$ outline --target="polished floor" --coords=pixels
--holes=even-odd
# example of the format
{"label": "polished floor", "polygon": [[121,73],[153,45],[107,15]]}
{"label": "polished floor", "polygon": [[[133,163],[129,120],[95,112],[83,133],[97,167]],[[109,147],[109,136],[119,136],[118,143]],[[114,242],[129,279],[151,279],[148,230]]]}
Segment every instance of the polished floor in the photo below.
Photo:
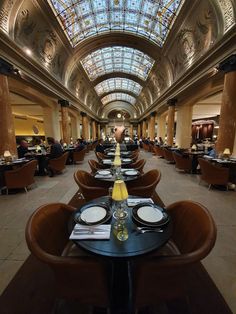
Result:
{"label": "polished floor", "polygon": [[[229,305],[233,313],[236,313],[236,204],[236,191],[229,191],[209,190],[204,182],[199,185],[199,176],[188,174],[178,172],[173,165],[169,164],[164,160],[152,155],[153,154],[141,151],[140,158],[146,158],[147,162],[144,169],[145,172],[151,169],[158,168],[162,174],[161,180],[157,187],[157,191],[163,202],[167,205],[180,200],[193,200],[203,204],[210,210],[216,223],[218,231],[216,245],[208,257],[203,260],[204,265]],[[78,190],[73,178],[74,171],[78,168],[89,171],[87,159],[96,159],[94,153],[90,152],[86,156],[83,164],[73,165],[68,165],[63,174],[51,178],[47,177],[36,177],[36,183],[28,193],[22,192],[11,195],[0,195],[0,294],[3,291],[29,254],[25,241],[24,234],[25,226],[29,216],[36,208],[43,204],[51,202],[62,202],[67,203]]]}

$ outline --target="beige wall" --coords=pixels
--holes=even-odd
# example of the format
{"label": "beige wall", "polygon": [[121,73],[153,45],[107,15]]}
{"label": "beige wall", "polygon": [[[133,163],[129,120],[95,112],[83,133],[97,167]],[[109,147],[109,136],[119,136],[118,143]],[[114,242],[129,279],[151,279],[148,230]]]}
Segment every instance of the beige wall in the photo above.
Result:
{"label": "beige wall", "polygon": [[[18,118],[14,115],[14,119],[15,133],[16,136],[25,135],[31,136],[35,136],[40,135],[38,136],[43,136],[45,135],[44,128],[44,123],[39,122],[37,121],[39,120],[26,117]],[[33,130],[33,126],[36,126],[39,131],[39,132],[37,135]]]}

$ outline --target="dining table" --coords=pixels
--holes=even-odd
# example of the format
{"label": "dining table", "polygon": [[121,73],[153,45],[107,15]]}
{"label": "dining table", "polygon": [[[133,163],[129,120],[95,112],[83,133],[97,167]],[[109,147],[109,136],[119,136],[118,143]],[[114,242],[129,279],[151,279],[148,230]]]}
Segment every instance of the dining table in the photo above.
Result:
{"label": "dining table", "polygon": [[[100,226],[106,224],[111,225],[111,230],[109,238],[105,239],[73,239],[74,243],[80,248],[84,249],[88,253],[107,260],[109,265],[109,272],[111,295],[111,314],[124,313],[133,313],[132,296],[132,264],[134,260],[157,251],[164,246],[171,236],[173,227],[171,219],[165,209],[154,203],[152,199],[141,198],[137,196],[130,196],[128,197],[126,210],[128,214],[126,222],[128,237],[127,241],[121,241],[117,239],[115,229],[113,228],[116,221],[113,214],[115,209],[113,201],[108,195],[91,201],[77,209],[71,217],[68,227],[71,235],[73,234],[73,228],[80,218],[83,212],[92,206],[101,206],[107,208],[109,214]],[[159,209],[163,216],[162,221],[158,224],[154,224],[144,221],[137,216],[138,210],[143,210],[146,205],[146,209],[151,208],[155,210]],[[147,233],[141,230],[149,230]]]}
{"label": "dining table", "polygon": [[113,169],[109,168],[111,169],[101,169],[97,171],[94,175],[94,178],[105,182],[113,182],[118,179],[122,180],[125,182],[131,181],[135,180],[139,178],[141,174],[138,170],[131,168],[121,168],[118,172],[118,173]]}

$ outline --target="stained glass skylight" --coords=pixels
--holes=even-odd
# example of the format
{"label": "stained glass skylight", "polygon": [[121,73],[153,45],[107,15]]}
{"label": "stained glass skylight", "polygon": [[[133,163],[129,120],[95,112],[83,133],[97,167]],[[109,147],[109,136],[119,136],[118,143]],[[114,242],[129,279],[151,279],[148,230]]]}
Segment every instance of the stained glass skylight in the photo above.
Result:
{"label": "stained glass skylight", "polygon": [[115,31],[135,34],[147,38],[160,46],[162,46],[177,14],[184,1],[185,0],[48,0],[64,31],[68,37],[72,45],[75,46],[85,39],[102,33],[106,33]]}
{"label": "stained glass skylight", "polygon": [[127,102],[131,104],[134,104],[136,101],[136,99],[130,95],[129,94],[121,93],[111,93],[102,98],[101,101],[103,104],[104,105],[105,105],[110,102],[115,101],[123,101]]}
{"label": "stained glass skylight", "polygon": [[102,96],[101,95],[112,91],[119,90],[129,91],[137,95],[137,96],[140,94],[142,87],[140,84],[132,80],[124,78],[112,78],[103,81],[95,86],[95,91],[97,92],[98,96]]}
{"label": "stained glass skylight", "polygon": [[117,72],[121,72],[131,74],[137,76],[145,81],[154,63],[153,59],[139,50],[131,48],[119,46],[114,46],[112,47],[108,47],[96,50],[81,60],[81,63],[88,76],[91,81],[95,80],[98,77],[108,73]]}

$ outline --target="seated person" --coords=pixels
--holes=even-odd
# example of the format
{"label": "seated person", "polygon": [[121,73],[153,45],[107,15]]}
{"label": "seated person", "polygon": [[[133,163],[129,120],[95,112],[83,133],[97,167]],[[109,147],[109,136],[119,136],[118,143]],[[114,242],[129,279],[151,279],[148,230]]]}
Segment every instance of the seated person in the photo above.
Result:
{"label": "seated person", "polygon": [[214,147],[209,147],[208,150],[208,154],[207,155],[211,157],[216,158],[217,156],[217,155],[216,151]]}
{"label": "seated person", "polygon": [[98,142],[98,143],[95,148],[96,153],[97,152],[104,153],[105,151],[105,147],[103,145],[103,141],[101,138]]}
{"label": "seated person", "polygon": [[29,151],[28,150],[28,144],[26,140],[21,140],[19,147],[17,149],[18,154],[18,158],[22,158],[25,157],[25,153],[26,155]]}
{"label": "seated person", "polygon": [[84,144],[82,139],[77,139],[75,149],[76,152],[81,151],[85,148],[85,144]]}
{"label": "seated person", "polygon": [[51,159],[57,158],[63,155],[63,150],[60,144],[61,143],[58,143],[55,139],[51,137],[47,137],[48,145],[49,143],[50,147],[48,158]]}

